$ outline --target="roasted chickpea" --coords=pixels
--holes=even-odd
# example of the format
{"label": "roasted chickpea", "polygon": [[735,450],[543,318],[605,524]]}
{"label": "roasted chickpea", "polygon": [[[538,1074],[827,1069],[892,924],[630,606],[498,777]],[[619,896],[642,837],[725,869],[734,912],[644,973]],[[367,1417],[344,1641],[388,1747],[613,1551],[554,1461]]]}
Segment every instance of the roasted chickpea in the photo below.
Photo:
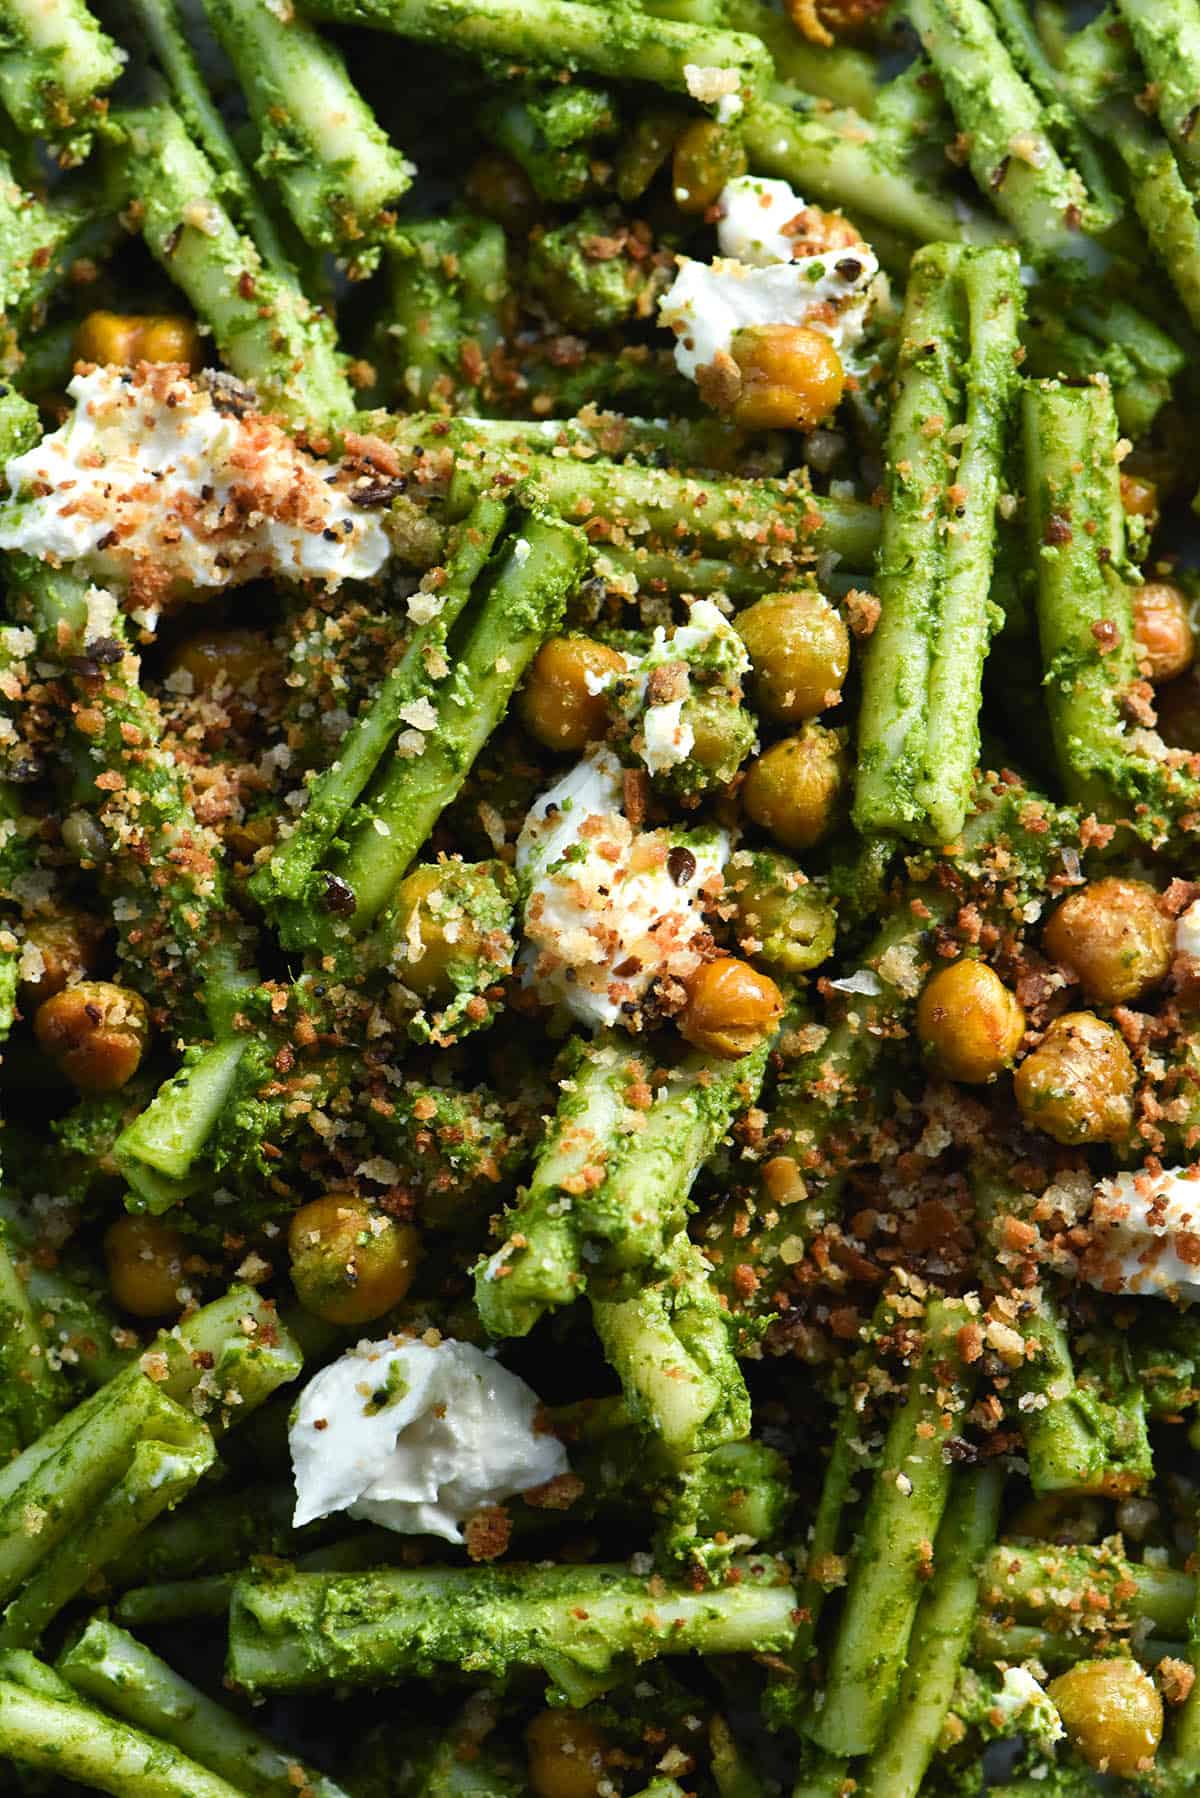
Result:
{"label": "roasted chickpea", "polygon": [[467,863],[451,861],[418,866],[397,886],[385,918],[386,935],[395,945],[391,962],[392,971],[408,989],[427,999],[439,1001],[450,998],[454,991],[453,968],[488,957],[490,945],[495,945],[498,971],[507,960],[512,875],[500,862]]}
{"label": "roasted chickpea", "polygon": [[541,1712],[530,1722],[525,1732],[530,1787],[538,1798],[593,1798],[608,1777],[605,1761],[608,1740],[595,1725],[569,1711],[548,1709]]}
{"label": "roasted chickpea", "polygon": [[241,627],[225,630],[203,630],[185,639],[177,645],[170,659],[170,673],[186,672],[191,678],[194,692],[202,692],[231,688],[243,692],[253,691],[277,665],[275,654],[262,635]]}
{"label": "roasted chickpea", "polygon": [[812,722],[798,734],[781,740],[750,764],[740,793],[745,814],[789,851],[798,852],[810,848],[830,832],[840,809],[848,778],[846,758],[836,733]]}
{"label": "roasted chickpea", "polygon": [[515,236],[525,236],[536,220],[539,212],[539,201],[528,176],[514,159],[498,150],[488,149],[476,159],[466,177],[466,190],[469,198],[480,211],[500,224],[506,231]]}
{"label": "roasted chickpea", "polygon": [[785,0],[786,9],[797,30],[810,41],[826,48],[831,47],[836,37],[852,39],[861,36],[873,26],[885,9],[888,0]]}
{"label": "roasted chickpea", "polygon": [[1113,876],[1094,881],[1064,899],[1052,915],[1043,931],[1043,946],[1048,955],[1075,975],[1092,1003],[1118,1005],[1140,998],[1166,977],[1173,955],[1173,929],[1160,907],[1158,891],[1146,882]]}
{"label": "roasted chickpea", "polygon": [[1153,683],[1171,681],[1187,671],[1195,660],[1195,640],[1188,597],[1178,586],[1168,582],[1152,582],[1141,585],[1135,592],[1133,601],[1135,637],[1140,666]]}
{"label": "roasted chickpea", "polygon": [[844,389],[844,373],[839,353],[829,338],[807,327],[780,324],[745,327],[734,334],[730,353],[740,375],[740,387],[730,409],[733,422],[747,430],[780,429],[810,430],[829,416],[840,402]]}
{"label": "roasted chickpea", "polygon": [[[678,772],[682,784],[706,789],[729,784],[753,746],[756,733],[752,717],[734,694],[721,687],[693,688],[684,704],[682,719],[693,731],[693,744],[686,763],[680,765]],[[702,774],[701,780],[688,779],[688,766]]]}
{"label": "roasted chickpea", "polygon": [[349,1193],[331,1193],[300,1208],[291,1219],[288,1238],[293,1283],[303,1308],[330,1324],[357,1325],[376,1320],[404,1298],[412,1282],[420,1252],[420,1239],[414,1227],[373,1210],[364,1199]]}
{"label": "roasted chickpea", "polygon": [[111,982],[80,982],[50,997],[39,1006],[33,1018],[34,1033],[41,1048],[81,1092],[93,1094],[113,1092],[124,1086],[139,1067],[150,1029],[146,1005],[138,994]]}
{"label": "roasted chickpea", "polygon": [[746,153],[739,137],[713,119],[699,118],[688,123],[675,142],[672,165],[673,196],[677,207],[687,214],[703,214],[716,202],[727,183],[745,174],[748,165]]}
{"label": "roasted chickpea", "polygon": [[1155,705],[1158,716],[1158,731],[1169,747],[1186,750],[1190,754],[1200,753],[1200,678],[1194,668],[1183,676],[1160,687],[1155,694]]}
{"label": "roasted chickpea", "polygon": [[184,1239],[176,1229],[153,1217],[126,1215],[116,1220],[105,1233],[103,1248],[113,1296],[120,1308],[140,1318],[160,1317],[180,1311],[183,1301],[179,1295],[183,1280]]}
{"label": "roasted chickpea", "polygon": [[988,1083],[1012,1063],[1024,1033],[1025,1019],[1021,1004],[986,962],[965,958],[937,970],[926,983],[917,1004],[916,1020],[919,1039],[939,1072],[950,1080],[970,1084]]}
{"label": "roasted chickpea", "polygon": [[833,605],[816,588],[764,596],[734,620],[752,662],[754,698],[760,713],[782,723],[801,723],[838,702],[850,663],[850,641],[846,625]]}
{"label": "roasted chickpea", "polygon": [[589,637],[549,637],[535,657],[518,698],[518,714],[525,727],[535,739],[549,749],[576,753],[605,735],[607,712],[606,694],[589,689],[599,677],[625,673],[625,661],[618,651]]}
{"label": "roasted chickpea", "polygon": [[1151,530],[1158,520],[1159,507],[1157,483],[1150,478],[1122,472],[1120,476],[1120,494],[1123,510],[1127,516],[1144,519]]}
{"label": "roasted chickpea", "polygon": [[21,1000],[26,1007],[35,1007],[84,975],[93,972],[98,964],[106,929],[102,921],[80,908],[63,904],[50,917],[34,917],[26,928],[26,939],[41,956],[42,966],[40,973],[22,980],[20,991]]}
{"label": "roasted chickpea", "polygon": [[1052,1681],[1046,1691],[1058,1711],[1071,1744],[1094,1769],[1125,1778],[1149,1769],[1163,1734],[1163,1704],[1151,1676],[1129,1657],[1080,1661]]}
{"label": "roasted chickpea", "polygon": [[760,960],[780,972],[791,975],[807,972],[823,963],[832,952],[836,933],[836,915],[832,906],[789,858],[772,851],[751,852],[742,850],[732,857],[726,871],[726,892],[735,902],[734,930],[743,953]]}
{"label": "roasted chickpea", "polygon": [[181,315],[142,315],[120,314],[102,310],[89,313],[80,324],[76,339],[76,354],[83,361],[131,367],[141,361],[184,364],[195,370],[203,365],[198,331],[194,323]]}
{"label": "roasted chickpea", "polygon": [[1131,1058],[1119,1031],[1087,1011],[1064,1014],[1051,1024],[1039,1046],[1019,1065],[1014,1078],[1015,1097],[1025,1122],[1065,1144],[1119,1141],[1132,1125],[1135,1073]]}
{"label": "roasted chickpea", "polygon": [[697,1048],[726,1059],[737,1059],[753,1051],[775,1028],[783,1014],[783,998],[773,979],[733,955],[703,963],[685,983],[688,1001],[678,1020],[681,1034]]}

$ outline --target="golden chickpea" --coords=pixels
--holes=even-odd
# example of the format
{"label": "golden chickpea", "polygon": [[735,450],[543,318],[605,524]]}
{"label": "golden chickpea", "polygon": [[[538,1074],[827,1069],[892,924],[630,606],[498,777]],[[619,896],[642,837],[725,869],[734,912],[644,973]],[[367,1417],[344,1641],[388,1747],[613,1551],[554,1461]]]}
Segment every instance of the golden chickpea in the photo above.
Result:
{"label": "golden chickpea", "polygon": [[780,972],[792,975],[807,972],[823,963],[833,950],[836,933],[836,914],[833,907],[790,859],[773,851],[738,851],[731,859],[726,872],[726,892],[735,902],[734,930],[743,953],[759,959]]}
{"label": "golden chickpea", "polygon": [[1152,582],[1141,585],[1135,592],[1133,601],[1135,638],[1140,666],[1154,684],[1172,680],[1189,670],[1195,658],[1195,641],[1188,597],[1178,586],[1168,582]]}
{"label": "golden chickpea", "polygon": [[681,765],[679,775],[686,777],[688,766],[703,771],[703,780],[691,784],[709,788],[729,784],[753,746],[756,736],[753,718],[733,692],[715,685],[704,690],[693,687],[684,704],[682,719],[693,731],[693,744],[686,763]]}
{"label": "golden chickpea", "polygon": [[81,1092],[95,1094],[114,1092],[125,1085],[139,1066],[149,1033],[148,1011],[139,994],[110,982],[80,982],[48,998],[38,1007],[33,1020],[34,1033],[41,1048]]}
{"label": "golden chickpea", "polygon": [[129,367],[141,361],[181,363],[195,370],[202,366],[200,340],[195,324],[181,315],[143,315],[121,314],[101,310],[90,313],[82,321],[76,337],[76,354],[84,361]]}
{"label": "golden chickpea", "polygon": [[678,1020],[681,1035],[696,1048],[726,1059],[737,1059],[751,1052],[774,1030],[783,1014],[783,999],[778,987],[768,976],[735,956],[724,956],[704,964],[686,981],[687,1003]]}
{"label": "golden chickpea", "polygon": [[405,986],[425,999],[444,1000],[454,992],[453,966],[473,961],[486,952],[487,938],[496,930],[503,936],[508,920],[507,903],[513,879],[499,862],[468,863],[446,862],[419,866],[400,882],[391,900],[385,922],[387,936],[395,945],[391,963],[392,971]]}
{"label": "golden chickpea", "polygon": [[1125,515],[1145,519],[1151,530],[1157,522],[1159,510],[1157,485],[1155,481],[1143,476],[1122,472],[1120,476],[1120,496]]}
{"label": "golden chickpea", "polygon": [[750,765],[740,793],[746,815],[790,851],[799,852],[812,846],[826,836],[837,819],[848,778],[845,754],[836,733],[811,722],[799,734],[780,740]]}
{"label": "golden chickpea", "polygon": [[688,123],[675,143],[672,165],[673,196],[677,207],[686,214],[703,214],[716,202],[727,183],[745,174],[748,165],[745,150],[738,136],[711,118],[698,118]]}
{"label": "golden chickpea", "polygon": [[1173,953],[1173,929],[1160,907],[1158,892],[1149,883],[1113,876],[1094,881],[1067,897],[1050,917],[1043,934],[1043,947],[1048,955],[1075,975],[1092,1003],[1118,1005],[1140,998],[1168,975]]}
{"label": "golden chickpea", "polygon": [[1024,1033],[1025,1019],[1021,1004],[986,962],[965,958],[937,970],[927,982],[917,1003],[916,1020],[919,1039],[939,1072],[951,1080],[968,1084],[988,1083],[1012,1063]]}
{"label": "golden chickpea", "polygon": [[600,1786],[608,1777],[605,1760],[608,1744],[605,1735],[592,1723],[567,1710],[547,1710],[539,1713],[528,1725],[525,1732],[530,1787],[537,1798],[594,1798]]}
{"label": "golden chickpea", "polygon": [[68,983],[94,971],[99,962],[106,929],[102,921],[80,908],[63,904],[49,917],[32,919],[26,928],[26,939],[42,956],[42,970],[36,976],[22,981],[20,995],[24,1005],[31,1009],[61,991]]}
{"label": "golden chickpea", "polygon": [[589,675],[593,685],[599,677],[625,673],[625,660],[615,649],[588,637],[549,637],[535,657],[518,698],[518,713],[524,726],[535,739],[549,749],[575,753],[605,736],[608,703],[604,693],[589,690]]}
{"label": "golden chickpea", "polygon": [[293,1283],[302,1307],[330,1324],[359,1325],[378,1319],[404,1297],[411,1284],[420,1252],[420,1239],[414,1227],[372,1210],[366,1201],[352,1194],[331,1193],[300,1208],[290,1221],[288,1241]]}
{"label": "golden chickpea", "polygon": [[1163,1706],[1152,1677],[1132,1659],[1120,1657],[1079,1662],[1051,1682],[1047,1690],[1073,1746],[1093,1768],[1124,1778],[1149,1769],[1163,1734]]}
{"label": "golden chickpea", "polygon": [[126,1215],[116,1220],[105,1233],[103,1248],[113,1297],[121,1308],[137,1317],[156,1318],[180,1311],[182,1304],[178,1291],[184,1282],[183,1261],[185,1250],[184,1239],[176,1229],[151,1216]]}
{"label": "golden chickpea", "polygon": [[885,9],[888,0],[785,0],[786,10],[797,28],[808,40],[830,48],[835,38],[851,39],[861,36],[873,26]]}
{"label": "golden chickpea", "polygon": [[806,326],[781,325],[747,326],[733,335],[730,352],[740,374],[740,389],[730,411],[734,422],[745,429],[813,429],[835,410],[844,392],[844,372],[838,351],[828,337]]}
{"label": "golden chickpea", "polygon": [[734,621],[752,662],[755,700],[759,711],[773,720],[786,723],[801,723],[838,702],[850,663],[850,641],[846,625],[833,605],[816,589],[768,595],[754,603]]}
{"label": "golden chickpea", "polygon": [[525,236],[539,215],[539,202],[528,176],[515,160],[499,150],[489,149],[481,154],[472,165],[466,177],[466,190],[469,198],[480,211],[500,224],[510,235]]}
{"label": "golden chickpea", "polygon": [[1025,1122],[1065,1144],[1119,1141],[1132,1125],[1135,1070],[1120,1032],[1090,1012],[1065,1013],[1051,1024],[1039,1046],[1020,1064],[1014,1077],[1015,1096]]}
{"label": "golden chickpea", "polygon": [[210,629],[197,632],[177,645],[170,659],[170,673],[186,672],[191,678],[195,693],[230,688],[240,692],[252,692],[278,664],[270,643],[261,635],[245,628],[232,628],[226,630]]}
{"label": "golden chickpea", "polygon": [[1155,705],[1158,716],[1158,731],[1169,747],[1186,750],[1190,754],[1200,753],[1200,679],[1194,669],[1183,676],[1160,687],[1155,694]]}

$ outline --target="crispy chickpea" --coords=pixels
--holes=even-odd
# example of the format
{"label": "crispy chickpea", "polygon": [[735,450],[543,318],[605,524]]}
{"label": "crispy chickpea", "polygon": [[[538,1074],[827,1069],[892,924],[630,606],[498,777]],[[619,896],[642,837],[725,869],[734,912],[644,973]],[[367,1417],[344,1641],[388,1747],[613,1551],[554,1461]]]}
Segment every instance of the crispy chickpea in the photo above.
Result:
{"label": "crispy chickpea", "polygon": [[103,1247],[112,1293],[118,1305],[135,1316],[146,1318],[162,1317],[180,1310],[183,1302],[178,1294],[183,1281],[184,1240],[177,1230],[154,1217],[126,1215],[116,1220],[106,1231]]}
{"label": "crispy chickpea", "polygon": [[548,1709],[541,1712],[530,1722],[525,1732],[530,1787],[538,1798],[593,1798],[607,1777],[605,1754],[608,1745],[605,1735],[594,1725],[570,1711]]}
{"label": "crispy chickpea", "polygon": [[1140,666],[1153,683],[1171,681],[1189,670],[1195,658],[1195,640],[1187,595],[1177,586],[1168,582],[1151,582],[1142,584],[1135,592],[1133,601],[1135,638]]}
{"label": "crispy chickpea", "polygon": [[536,656],[517,700],[520,720],[535,739],[549,749],[575,753],[604,736],[607,719],[607,702],[604,692],[592,692],[588,686],[602,676],[625,673],[625,659],[614,649],[589,637],[549,637]]}
{"label": "crispy chickpea", "polygon": [[1194,669],[1183,676],[1160,687],[1155,694],[1155,705],[1158,716],[1158,732],[1169,747],[1185,750],[1190,753],[1200,753],[1200,677]]}
{"label": "crispy chickpea", "polygon": [[467,195],[482,213],[498,222],[506,231],[517,236],[526,235],[538,216],[539,206],[537,196],[526,173],[514,159],[498,150],[490,149],[481,154],[472,165],[466,177]]}
{"label": "crispy chickpea", "polygon": [[32,919],[26,929],[26,939],[42,957],[42,967],[39,973],[21,981],[20,995],[25,1007],[34,1007],[97,968],[106,929],[103,922],[80,908],[63,904],[49,917]]}
{"label": "crispy chickpea", "polygon": [[76,337],[76,353],[81,360],[103,364],[132,366],[139,362],[182,363],[194,370],[202,366],[202,356],[198,331],[194,323],[182,315],[166,314],[138,315],[95,311],[84,317]]}
{"label": "crispy chickpea", "polygon": [[1119,1031],[1087,1011],[1063,1014],[1050,1025],[1040,1045],[1019,1065],[1013,1080],[1016,1099],[1025,1122],[1065,1144],[1117,1141],[1126,1135],[1132,1124],[1135,1075],[1132,1061]]}
{"label": "crispy chickpea", "polygon": [[751,1052],[776,1027],[783,1012],[783,999],[778,987],[768,976],[735,956],[724,956],[701,965],[686,982],[687,1002],[678,1020],[681,1035],[696,1048],[726,1059],[737,1059]]}
{"label": "crispy chickpea", "polygon": [[836,934],[836,914],[833,907],[788,858],[773,851],[738,851],[731,859],[726,872],[726,889],[736,905],[734,928],[742,952],[759,959],[780,972],[792,975],[807,972],[823,963],[832,952]]}
{"label": "crispy chickpea", "polygon": [[685,702],[682,717],[693,733],[693,741],[687,763],[703,773],[703,779],[696,784],[708,788],[729,784],[754,745],[756,733],[753,718],[735,695],[725,688],[715,686],[705,689],[693,688]]}
{"label": "crispy chickpea", "polygon": [[740,388],[730,410],[733,421],[744,429],[813,429],[835,410],[844,392],[844,372],[838,351],[828,337],[807,327],[781,324],[745,327],[734,334],[730,351],[740,376]]}
{"label": "crispy chickpea", "polygon": [[365,1200],[350,1193],[331,1193],[300,1208],[291,1219],[288,1238],[293,1284],[303,1308],[330,1324],[360,1325],[378,1318],[404,1298],[412,1282],[420,1251],[420,1239],[414,1227],[372,1210]]}
{"label": "crispy chickpea", "polygon": [[194,692],[203,692],[230,687],[239,691],[251,691],[275,665],[276,659],[269,643],[259,634],[243,628],[232,628],[227,630],[203,630],[190,636],[177,645],[170,659],[170,673],[186,672],[192,679]]}
{"label": "crispy chickpea", "polygon": [[1073,1746],[1094,1769],[1127,1778],[1150,1767],[1163,1734],[1163,1706],[1152,1677],[1132,1659],[1122,1657],[1078,1662],[1050,1683],[1047,1690]]}
{"label": "crispy chickpea", "polygon": [[81,982],[50,997],[39,1006],[33,1018],[34,1033],[41,1048],[81,1092],[95,1094],[114,1092],[124,1086],[138,1069],[149,1033],[149,1020],[146,1005],[138,994],[111,982]]}
{"label": "crispy chickpea", "polygon": [[750,606],[734,621],[752,662],[754,698],[760,713],[782,723],[801,723],[838,702],[850,663],[850,641],[846,625],[833,605],[816,589],[767,595]]}
{"label": "crispy chickpea", "polygon": [[677,139],[673,150],[672,173],[673,197],[678,208],[686,214],[703,214],[716,202],[727,183],[745,174],[748,165],[745,151],[739,137],[713,119],[699,118],[688,123]]}
{"label": "crispy chickpea", "polygon": [[1123,471],[1120,476],[1120,496],[1123,509],[1127,516],[1144,519],[1151,530],[1158,520],[1159,507],[1157,483],[1152,479]]}
{"label": "crispy chickpea", "polygon": [[781,740],[750,764],[740,793],[746,815],[790,851],[797,852],[810,848],[828,834],[838,815],[848,779],[845,754],[836,733],[811,722],[798,734]]}
{"label": "crispy chickpea", "polygon": [[862,36],[879,18],[886,6],[888,0],[785,0],[786,9],[797,30],[810,41],[828,49],[836,38],[854,38]]}
{"label": "crispy chickpea", "polygon": [[1157,890],[1146,882],[1113,876],[1094,881],[1064,899],[1049,919],[1043,934],[1043,946],[1048,955],[1076,976],[1091,1002],[1114,1006],[1140,998],[1166,977],[1173,957],[1172,925],[1161,909]]}
{"label": "crispy chickpea", "polygon": [[986,962],[965,958],[937,970],[927,982],[917,1003],[916,1020],[919,1039],[939,1072],[951,1080],[968,1084],[988,1083],[1012,1063],[1024,1033],[1025,1019],[1021,1004]]}
{"label": "crispy chickpea", "polygon": [[453,971],[455,964],[470,963],[486,953],[488,936],[507,924],[506,903],[511,886],[511,874],[498,862],[469,863],[447,862],[420,865],[400,882],[389,905],[386,923],[388,937],[396,944],[390,967],[405,986],[423,998],[440,1001],[450,998],[454,990]]}

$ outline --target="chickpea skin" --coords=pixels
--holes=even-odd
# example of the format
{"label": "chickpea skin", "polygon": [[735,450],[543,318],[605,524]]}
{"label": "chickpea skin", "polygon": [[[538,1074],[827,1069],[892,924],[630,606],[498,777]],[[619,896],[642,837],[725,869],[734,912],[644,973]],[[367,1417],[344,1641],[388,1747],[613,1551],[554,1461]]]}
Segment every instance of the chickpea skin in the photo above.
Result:
{"label": "chickpea skin", "polygon": [[292,1217],[288,1238],[293,1283],[302,1307],[327,1323],[357,1326],[377,1319],[402,1300],[412,1283],[420,1251],[419,1233],[412,1227],[374,1210],[362,1198],[350,1193],[330,1193],[301,1207]]}
{"label": "chickpea skin", "polygon": [[113,1297],[122,1309],[140,1318],[158,1318],[180,1311],[182,1303],[178,1292],[184,1280],[183,1261],[185,1246],[181,1233],[156,1217],[125,1215],[113,1222],[105,1233],[103,1248]]}
{"label": "chickpea skin", "polygon": [[1014,1077],[1014,1092],[1024,1121],[1066,1145],[1116,1141],[1126,1136],[1133,1122],[1134,1065],[1119,1031],[1087,1011],[1063,1014],[1051,1024],[1039,1046],[1020,1064]]}
{"label": "chickpea skin", "polygon": [[1195,660],[1195,640],[1188,597],[1179,587],[1169,582],[1149,582],[1142,585],[1135,591],[1133,599],[1135,641],[1140,665],[1149,680],[1156,684],[1171,681],[1186,672]]}
{"label": "chickpea skin", "polygon": [[927,982],[918,1001],[916,1016],[918,1036],[938,1071],[948,1079],[967,1084],[982,1084],[993,1080],[1012,1063],[1024,1033],[1025,1017],[1019,1001],[985,962],[965,958],[936,971]]}
{"label": "chickpea skin", "polygon": [[745,150],[738,136],[713,119],[699,118],[687,123],[675,143],[672,165],[673,198],[678,209],[687,214],[702,214],[715,204],[727,183],[745,174],[748,164]]}
{"label": "chickpea skin", "polygon": [[34,917],[26,928],[26,939],[42,957],[42,972],[21,981],[20,999],[26,1007],[33,1008],[62,990],[71,982],[95,971],[106,932],[104,922],[78,907],[62,905],[50,917]]}
{"label": "chickpea skin", "polygon": [[158,363],[181,363],[194,370],[203,366],[199,335],[194,322],[182,315],[172,314],[133,315],[100,310],[88,314],[81,323],[76,338],[76,356],[87,362],[131,367],[142,361]]}
{"label": "chickpea skin", "polygon": [[759,711],[776,722],[801,723],[838,702],[850,665],[849,631],[837,610],[818,590],[804,590],[767,595],[738,616],[735,623],[752,662],[754,698]]}
{"label": "chickpea skin", "polygon": [[623,674],[627,666],[617,650],[588,637],[553,636],[544,643],[535,658],[518,698],[518,714],[527,731],[546,748],[576,754],[605,736],[607,720],[606,693],[590,690],[601,676]]}
{"label": "chickpea skin", "polygon": [[848,779],[845,754],[836,733],[812,722],[796,735],[781,740],[750,764],[740,794],[745,815],[775,838],[782,847],[796,853],[812,847],[830,832],[840,810]]}
{"label": "chickpea skin", "polygon": [[1146,882],[1107,876],[1066,897],[1051,916],[1043,933],[1043,947],[1052,958],[1076,976],[1091,1002],[1110,1006],[1127,1003],[1143,996],[1167,976],[1173,956],[1173,934],[1170,922],[1160,908],[1158,892]]}
{"label": "chickpea skin", "polygon": [[1149,1674],[1130,1658],[1118,1657],[1079,1662],[1051,1682],[1047,1690],[1073,1746],[1094,1769],[1125,1778],[1146,1770],[1154,1758],[1163,1734],[1163,1707],[1158,1691]]}
{"label": "chickpea skin", "polygon": [[678,1022],[681,1033],[693,1046],[725,1059],[738,1059],[754,1050],[775,1028],[783,1014],[783,1000],[779,988],[769,976],[736,957],[725,956],[703,964],[686,982],[687,1002]]}
{"label": "chickpea skin", "polygon": [[595,1798],[600,1785],[607,1777],[605,1755],[608,1745],[606,1737],[594,1724],[570,1711],[548,1709],[539,1713],[528,1725],[525,1732],[530,1787],[537,1798]]}
{"label": "chickpea skin", "polygon": [[810,430],[827,418],[840,403],[844,389],[844,372],[838,351],[828,337],[806,326],[778,325],[749,326],[735,333],[729,350],[740,376],[740,388],[730,410],[734,423],[747,430],[791,429]]}
{"label": "chickpea skin", "polygon": [[111,1093],[123,1087],[138,1069],[149,1033],[149,1019],[146,1005],[137,993],[110,982],[80,982],[50,997],[38,1007],[32,1023],[39,1046],[81,1092],[91,1094]]}

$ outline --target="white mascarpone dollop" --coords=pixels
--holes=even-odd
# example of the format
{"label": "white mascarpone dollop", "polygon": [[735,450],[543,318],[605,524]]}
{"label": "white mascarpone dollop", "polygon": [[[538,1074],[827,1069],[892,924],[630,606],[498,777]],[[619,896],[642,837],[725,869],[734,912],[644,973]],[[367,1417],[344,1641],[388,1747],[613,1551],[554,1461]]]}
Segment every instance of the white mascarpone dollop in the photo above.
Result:
{"label": "white mascarpone dollop", "polygon": [[173,365],[142,365],[132,373],[105,365],[75,375],[67,389],[75,408],[63,425],[5,467],[12,498],[0,508],[0,547],[62,562],[82,562],[93,578],[130,588],[142,603],[154,603],[187,588],[220,588],[267,576],[321,581],[329,588],[378,574],[390,550],[379,515],[352,502],[342,469],[299,448],[280,424],[238,404],[222,404],[223,382],[194,382]]}
{"label": "white mascarpone dollop", "polygon": [[1083,1256],[1080,1270],[1088,1283],[1104,1291],[1191,1301],[1200,1299],[1200,1170],[1164,1169],[1160,1173],[1124,1172],[1097,1184],[1089,1221],[1092,1239]]}
{"label": "white mascarpone dollop", "polygon": [[707,934],[703,911],[720,897],[723,868],[731,850],[728,834],[717,828],[640,830],[625,817],[623,770],[615,754],[598,744],[529,810],[517,844],[516,865],[525,889],[524,942],[518,959],[526,981],[546,1004],[562,1003],[575,1019],[593,1029],[623,1021],[632,1025],[653,982],[665,976],[684,980],[698,968]]}
{"label": "white mascarpone dollop", "polygon": [[1065,1732],[1059,1712],[1043,1687],[1025,1666],[1010,1666],[1005,1669],[1001,1686],[993,1701],[993,1714],[999,1713],[998,1722],[1001,1729],[1017,1729],[1044,1748],[1064,1738]]}
{"label": "white mascarpone dollop", "polygon": [[317,1374],[303,1390],[292,1417],[289,1437],[296,1491],[295,1528],[337,1511],[400,1533],[426,1533],[454,1542],[463,1541],[462,1525],[481,1509],[542,1484],[569,1470],[566,1452],[558,1438],[537,1428],[538,1397],[524,1381],[475,1346],[449,1339],[437,1343],[389,1340],[362,1343]]}
{"label": "white mascarpone dollop", "polygon": [[1175,949],[1177,953],[1196,961],[1200,961],[1200,900],[1196,900],[1186,908],[1176,921],[1175,930]]}
{"label": "white mascarpone dollop", "polygon": [[803,325],[830,338],[848,369],[854,367],[854,352],[863,337],[880,267],[872,250],[843,221],[807,207],[786,182],[745,176],[726,185],[719,202],[723,215],[717,231],[721,255],[708,264],[681,256],[676,280],[660,301],[660,321],[676,335],[675,362],[689,380],[728,354],[737,331],[755,325]]}

